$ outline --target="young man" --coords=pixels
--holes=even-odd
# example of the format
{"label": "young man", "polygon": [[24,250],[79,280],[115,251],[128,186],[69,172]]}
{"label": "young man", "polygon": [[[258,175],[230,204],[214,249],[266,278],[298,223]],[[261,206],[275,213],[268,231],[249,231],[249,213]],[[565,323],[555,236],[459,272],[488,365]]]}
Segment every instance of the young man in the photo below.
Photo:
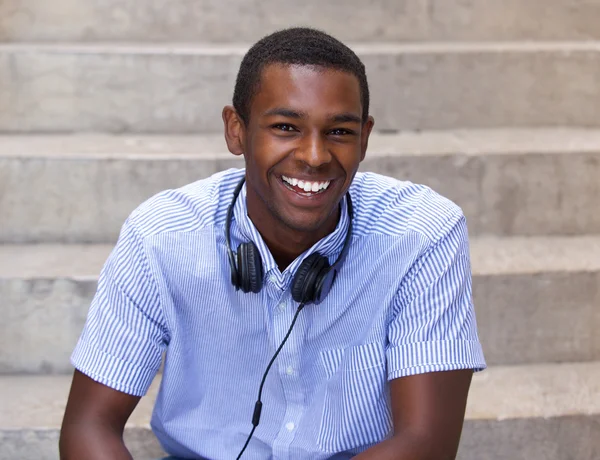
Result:
{"label": "young man", "polygon": [[[167,452],[179,458],[234,459],[245,447],[244,459],[312,459],[337,458],[418,460],[442,460],[455,458],[473,369],[485,368],[471,298],[471,277],[466,223],[460,208],[428,188],[370,173],[357,174],[375,121],[369,115],[369,91],[363,64],[349,48],[326,34],[299,27],[275,33],[256,43],[243,59],[235,87],[233,105],[222,110],[228,150],[245,158],[246,170],[228,170],[182,188],[158,194],[135,210],[124,224],[118,243],[103,269],[88,320],[72,358],[76,370],[64,420],[60,445],[62,459],[130,459],[122,439],[124,424],[160,368],[162,353],[166,350],[164,371],[152,421],[153,430]],[[285,341],[262,384],[268,362]],[[260,384],[262,413],[254,412]]]}

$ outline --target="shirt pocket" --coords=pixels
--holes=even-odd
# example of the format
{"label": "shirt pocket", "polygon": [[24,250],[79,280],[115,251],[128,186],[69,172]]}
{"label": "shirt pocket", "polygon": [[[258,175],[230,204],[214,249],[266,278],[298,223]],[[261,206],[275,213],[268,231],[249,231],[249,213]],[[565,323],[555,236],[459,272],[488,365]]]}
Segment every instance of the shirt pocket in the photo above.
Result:
{"label": "shirt pocket", "polygon": [[317,441],[319,448],[328,453],[340,452],[376,443],[385,439],[392,431],[392,419],[388,393],[384,352],[377,342],[343,349],[326,350],[321,352],[321,360],[328,378]]}

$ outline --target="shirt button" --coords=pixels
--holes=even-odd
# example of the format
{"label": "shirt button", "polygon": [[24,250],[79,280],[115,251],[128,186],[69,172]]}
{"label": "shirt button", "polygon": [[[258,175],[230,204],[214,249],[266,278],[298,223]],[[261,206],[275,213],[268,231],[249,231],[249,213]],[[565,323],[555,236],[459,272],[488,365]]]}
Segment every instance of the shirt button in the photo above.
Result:
{"label": "shirt button", "polygon": [[281,302],[278,307],[279,307],[280,310],[283,311],[286,309],[286,304],[285,302]]}
{"label": "shirt button", "polygon": [[287,375],[291,375],[290,376],[294,374],[294,370],[293,367],[289,366],[290,367],[287,367],[286,371]]}
{"label": "shirt button", "polygon": [[273,282],[271,283],[276,283],[277,279],[275,275],[270,275],[269,277],[269,281]]}
{"label": "shirt button", "polygon": [[294,430],[295,426],[296,425],[292,422],[290,422],[286,424],[286,429],[290,432]]}

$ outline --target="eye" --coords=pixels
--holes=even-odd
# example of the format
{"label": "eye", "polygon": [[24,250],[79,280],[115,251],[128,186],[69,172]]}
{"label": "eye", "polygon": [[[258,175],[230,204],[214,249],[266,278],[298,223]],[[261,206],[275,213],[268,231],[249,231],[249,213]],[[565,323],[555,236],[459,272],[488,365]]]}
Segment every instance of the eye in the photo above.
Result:
{"label": "eye", "polygon": [[354,134],[354,132],[350,130],[343,128],[338,128],[331,130],[330,133],[335,136],[339,136],[350,135]]}
{"label": "eye", "polygon": [[288,124],[275,124],[277,125],[273,125],[272,128],[278,130],[286,132],[292,132],[296,130],[297,129],[293,126]]}

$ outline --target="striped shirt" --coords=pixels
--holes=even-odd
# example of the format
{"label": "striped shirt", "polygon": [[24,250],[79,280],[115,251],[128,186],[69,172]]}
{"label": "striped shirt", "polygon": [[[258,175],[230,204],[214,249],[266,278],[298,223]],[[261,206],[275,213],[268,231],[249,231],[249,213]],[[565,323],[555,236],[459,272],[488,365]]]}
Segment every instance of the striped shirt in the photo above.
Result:
{"label": "striped shirt", "polygon": [[[251,240],[259,247],[265,273],[262,291],[246,294],[232,287],[225,238],[226,214],[234,189],[245,171],[231,169],[176,190],[163,191],[140,206],[125,221],[117,244],[103,268],[83,333],[72,356],[73,366],[96,381],[128,394],[144,396],[161,365],[162,355],[166,350],[164,370],[150,426],[167,453],[183,458],[234,459],[248,437],[259,384],[265,367],[287,331],[298,305],[291,297],[290,284],[303,259],[317,250],[333,263],[342,250],[349,219],[345,204],[337,228],[281,272],[246,211],[245,185],[236,203],[231,228],[232,248]],[[385,439],[393,432],[388,380],[420,373],[467,368],[478,370],[485,368],[472,301],[470,262],[466,221],[459,207],[426,187],[371,173],[358,173],[350,188],[354,208],[353,231],[349,253],[328,296],[320,305],[309,305],[301,311],[293,331],[265,381],[261,421],[244,455],[248,459],[303,459],[348,458]]]}

